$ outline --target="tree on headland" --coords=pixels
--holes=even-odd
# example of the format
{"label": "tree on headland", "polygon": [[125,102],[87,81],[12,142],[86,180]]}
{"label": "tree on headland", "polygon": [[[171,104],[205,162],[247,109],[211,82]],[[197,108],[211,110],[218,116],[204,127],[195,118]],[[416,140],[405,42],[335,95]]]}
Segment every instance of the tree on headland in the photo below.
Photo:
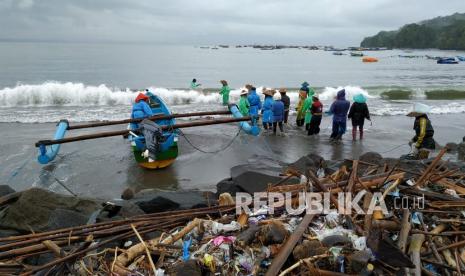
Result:
{"label": "tree on headland", "polygon": [[418,23],[409,24],[404,26],[398,30],[394,31],[382,31],[374,36],[365,38],[361,43],[361,47],[378,47],[401,48],[415,48],[419,49],[432,48],[446,49],[465,50],[465,14],[459,14],[457,13],[447,17],[440,17]]}

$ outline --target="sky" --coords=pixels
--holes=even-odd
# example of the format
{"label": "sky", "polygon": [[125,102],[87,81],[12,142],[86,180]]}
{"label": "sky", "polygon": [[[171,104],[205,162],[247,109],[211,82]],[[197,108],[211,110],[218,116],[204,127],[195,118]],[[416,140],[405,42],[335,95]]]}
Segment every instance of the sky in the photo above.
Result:
{"label": "sky", "polygon": [[405,24],[465,11],[463,0],[295,0],[131,0],[0,0],[0,41],[52,41],[75,42],[142,42],[162,44],[209,45],[218,44],[251,44],[255,43],[268,44],[330,45],[343,46],[359,45],[364,37],[373,35],[382,30],[394,30]]}

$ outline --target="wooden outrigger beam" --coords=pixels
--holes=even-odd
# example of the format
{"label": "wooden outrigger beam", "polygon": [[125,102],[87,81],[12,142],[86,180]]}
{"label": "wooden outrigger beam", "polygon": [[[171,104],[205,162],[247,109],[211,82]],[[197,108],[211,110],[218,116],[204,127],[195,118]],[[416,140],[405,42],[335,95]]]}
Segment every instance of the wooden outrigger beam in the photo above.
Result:
{"label": "wooden outrigger beam", "polygon": [[110,121],[98,122],[85,124],[73,125],[75,126],[68,125],[67,130],[79,129],[97,127],[114,125],[132,123],[138,123],[145,119],[152,120],[160,120],[177,118],[190,117],[198,116],[221,115],[227,115],[232,113],[228,110],[220,110],[218,111],[195,112],[193,113],[182,113],[167,115],[155,115],[147,118],[129,119]]}
{"label": "wooden outrigger beam", "polygon": [[[68,143],[78,141],[109,137],[116,136],[120,136],[129,134],[129,130],[122,130],[118,131],[114,131],[102,132],[93,134],[83,135],[72,137],[53,140],[41,140],[35,143],[36,147],[52,145]],[[248,121],[252,119],[249,115],[245,117],[237,118],[227,118],[210,120],[198,121],[183,123],[176,124],[167,126],[160,126],[162,130],[172,130],[182,128],[221,124],[239,122]]]}

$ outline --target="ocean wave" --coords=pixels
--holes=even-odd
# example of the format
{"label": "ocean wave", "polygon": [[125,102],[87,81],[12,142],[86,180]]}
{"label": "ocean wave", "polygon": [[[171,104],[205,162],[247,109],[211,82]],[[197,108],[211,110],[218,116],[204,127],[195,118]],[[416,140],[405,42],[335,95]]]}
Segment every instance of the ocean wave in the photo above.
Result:
{"label": "ocean wave", "polygon": [[[393,104],[386,104],[382,106],[378,106],[374,108],[370,108],[370,114],[380,116],[388,116],[405,115],[412,110],[410,104],[397,105]],[[436,105],[430,105],[431,107],[429,114],[454,114],[465,113],[465,102],[454,102],[452,103],[448,103]]]}

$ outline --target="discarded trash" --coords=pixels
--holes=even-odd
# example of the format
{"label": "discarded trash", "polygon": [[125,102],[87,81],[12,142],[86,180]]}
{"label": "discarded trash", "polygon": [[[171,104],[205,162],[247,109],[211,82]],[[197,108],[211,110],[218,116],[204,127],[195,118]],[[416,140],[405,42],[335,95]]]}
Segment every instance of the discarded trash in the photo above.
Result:
{"label": "discarded trash", "polygon": [[[465,262],[465,167],[440,160],[445,151],[441,151],[437,157],[426,161],[376,160],[377,165],[359,160],[347,160],[329,174],[311,167],[301,173],[292,168],[286,168],[287,179],[294,178],[292,183],[287,183],[285,179],[277,183],[270,183],[264,192],[279,191],[291,195],[282,202],[266,202],[261,206],[249,206],[253,212],[236,214],[232,193],[220,193],[217,203],[212,198],[210,207],[137,215],[125,219],[101,221],[97,223],[19,236],[0,237],[0,274],[22,274],[29,275],[47,272],[52,275],[82,274],[105,275],[244,275],[338,275],[342,273],[353,275],[461,275]],[[328,192],[331,211],[321,214],[299,213],[287,210],[285,206],[297,207],[299,192],[310,194],[312,189],[316,193]],[[360,215],[353,206],[351,214],[338,212],[345,200],[338,200],[338,192],[365,192],[359,203]],[[382,200],[386,209],[369,212],[372,202],[380,204]],[[40,262],[36,261],[46,253],[56,257]],[[0,198],[0,205],[9,203],[14,197]]]}

